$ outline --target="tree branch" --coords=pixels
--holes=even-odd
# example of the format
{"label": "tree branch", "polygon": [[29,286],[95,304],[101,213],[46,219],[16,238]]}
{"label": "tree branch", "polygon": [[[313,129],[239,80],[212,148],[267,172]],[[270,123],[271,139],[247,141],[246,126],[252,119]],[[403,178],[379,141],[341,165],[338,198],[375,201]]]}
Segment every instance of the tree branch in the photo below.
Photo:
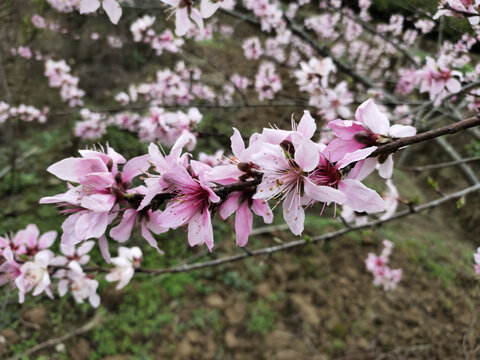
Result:
{"label": "tree branch", "polygon": [[371,157],[373,157],[384,154],[390,154],[405,146],[411,145],[435,138],[445,135],[454,134],[460,131],[468,129],[480,125],[480,115],[476,116],[456,123],[450,124],[440,128],[435,129],[412,136],[398,139],[394,141],[379,147],[376,151],[371,154]]}
{"label": "tree branch", "polygon": [[[378,226],[391,221],[405,217],[411,214],[434,208],[446,202],[460,198],[470,193],[480,190],[480,183],[457,192],[446,195],[438,199],[416,206],[412,206],[408,209],[397,213],[387,219],[381,220],[374,220],[362,225],[351,226],[332,232],[314,237],[311,239],[302,239],[271,247],[264,248],[247,252],[237,255],[225,257],[209,261],[195,263],[188,265],[187,264],[171,268],[157,269],[146,269],[142,268],[136,269],[136,272],[156,275],[170,273],[176,273],[187,272],[204,268],[217,266],[242,260],[251,257],[262,255],[267,255],[286,250],[303,246],[312,243],[326,242],[351,232]],[[108,272],[108,269],[97,267],[84,268],[85,272]]]}

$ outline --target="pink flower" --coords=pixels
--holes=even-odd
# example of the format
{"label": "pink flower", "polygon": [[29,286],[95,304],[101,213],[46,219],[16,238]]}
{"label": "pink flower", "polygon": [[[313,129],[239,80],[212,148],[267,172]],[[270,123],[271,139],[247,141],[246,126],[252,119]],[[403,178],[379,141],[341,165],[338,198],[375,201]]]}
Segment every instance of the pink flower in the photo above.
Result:
{"label": "pink flower", "polygon": [[65,159],[49,167],[48,171],[63,180],[79,184],[75,187],[71,187],[66,193],[42,198],[39,203],[56,203],[67,208],[61,212],[71,215],[64,221],[63,226],[62,244],[73,245],[89,238],[98,238],[102,252],[108,259],[108,251],[106,239],[104,235],[108,225],[117,217],[118,201],[123,201],[122,194],[130,188],[132,179],[147,170],[150,166],[146,155],[131,159],[123,167],[122,171],[118,171],[118,165],[126,162],[124,158],[110,147],[106,148],[106,153],[92,150],[80,150],[81,158],[71,158]]}
{"label": "pink flower", "polygon": [[[253,221],[253,216],[251,210],[257,215],[263,217],[265,223],[271,223],[273,220],[273,215],[267,202],[262,199],[253,199],[254,188],[248,188],[244,190],[231,193],[219,207],[219,216],[225,220],[236,211],[235,220],[236,242],[238,246],[245,246],[252,231]],[[208,178],[215,182],[225,185],[252,178],[255,170],[260,168],[252,162],[252,154],[256,151],[260,150],[263,145],[254,134],[250,140],[250,146],[246,150],[243,140],[239,131],[234,128],[234,133],[231,138],[232,150],[234,155],[230,160],[231,164],[218,166],[208,172]]]}
{"label": "pink flower", "polygon": [[25,294],[34,289],[32,295],[35,296],[45,291],[49,297],[53,297],[51,291],[48,287],[50,284],[50,279],[48,269],[49,264],[52,262],[54,256],[52,252],[48,250],[42,250],[35,255],[34,260],[25,262],[20,268],[20,275],[15,279],[15,283],[19,291],[19,302],[23,303],[25,298]]}
{"label": "pink flower", "polygon": [[[414,127],[395,124],[391,126],[386,115],[382,113],[373,100],[369,99],[360,105],[357,109],[355,116],[356,121],[350,121],[336,120],[332,121],[327,125],[337,134],[338,138],[329,143],[324,152],[329,160],[334,162],[338,161],[347,154],[360,149],[379,145],[388,141],[392,138],[398,138],[412,136],[416,134],[416,130]],[[384,178],[390,178],[393,170],[393,158],[390,154],[379,166],[379,174]],[[375,167],[377,163],[377,159],[367,159],[364,163],[364,170],[368,175]]]}
{"label": "pink flower", "polygon": [[477,251],[474,255],[474,262],[475,260],[474,268],[477,275],[480,275],[480,246],[478,249],[477,247]]}
{"label": "pink flower", "polygon": [[346,154],[344,157],[334,164],[327,157],[329,153],[322,152],[316,167],[309,175],[309,179],[317,186],[324,186],[339,190],[345,197],[344,203],[357,212],[364,212],[371,213],[380,212],[385,210],[385,203],[378,193],[362,184],[359,178],[359,174],[358,169],[352,169],[345,177],[342,173],[342,169],[353,163],[361,161],[370,155],[376,148],[371,146],[370,148],[362,149]]}
{"label": "pink flower", "polygon": [[116,288],[117,290],[121,289],[127,285],[130,281],[134,274],[135,268],[139,267],[142,261],[142,251],[137,247],[129,248],[123,247],[118,248],[118,257],[112,258],[111,261],[115,266],[108,275],[106,275],[105,279],[110,282],[114,282],[118,281]]}
{"label": "pink flower", "polygon": [[203,18],[208,18],[212,16],[218,9],[223,4],[224,0],[201,0],[200,8],[201,14]]}
{"label": "pink flower", "polygon": [[243,49],[245,57],[250,60],[255,59],[259,59],[263,52],[260,41],[258,37],[252,37],[245,40],[242,45],[242,49]]}
{"label": "pink flower", "polygon": [[175,33],[178,36],[183,36],[189,31],[192,26],[192,19],[202,31],[204,28],[201,12],[192,6],[192,0],[160,0],[173,8],[170,9],[170,11],[175,14],[176,21],[175,22],[176,26]]}
{"label": "pink flower", "polygon": [[92,279],[89,275],[85,274],[79,263],[75,261],[71,261],[68,265],[69,270],[60,270],[55,273],[54,277],[59,278],[58,287],[59,294],[62,298],[70,287],[73,297],[77,303],[82,303],[87,299],[94,308],[98,307],[100,303],[100,297],[96,292],[99,284],[97,280]]}
{"label": "pink flower", "polygon": [[10,247],[3,248],[2,255],[5,261],[0,264],[0,287],[8,283],[15,284],[15,280],[21,275],[20,264],[15,261],[14,254]]}
{"label": "pink flower", "polygon": [[80,14],[95,12],[102,4],[102,6],[110,20],[113,24],[117,24],[119,20],[122,15],[122,9],[118,2],[114,0],[81,0],[80,7]]}
{"label": "pink flower", "polygon": [[284,219],[294,234],[299,235],[303,232],[305,216],[303,206],[313,201],[318,201],[327,203],[334,202],[342,205],[346,199],[344,194],[335,188],[321,184],[316,184],[307,174],[315,169],[319,163],[320,154],[316,144],[308,139],[304,139],[295,145],[291,143],[283,148],[279,145],[264,144],[260,153],[254,156],[255,162],[260,165],[260,170],[263,174],[262,182],[258,187],[253,199],[277,199],[277,204],[282,201]]}
{"label": "pink flower", "polygon": [[397,269],[393,270],[387,266],[393,245],[390,241],[384,240],[383,242],[384,248],[380,257],[372,253],[369,253],[365,263],[368,271],[372,273],[374,277],[374,286],[383,286],[384,290],[387,291],[395,288],[402,277],[402,269]]}
{"label": "pink flower", "polygon": [[434,105],[438,106],[443,98],[448,95],[456,93],[461,90],[461,82],[453,77],[456,76],[460,79],[462,79],[462,75],[459,71],[451,70],[444,65],[443,63],[445,59],[441,57],[436,61],[430,57],[426,57],[426,66],[422,69],[417,71],[417,75],[420,79],[420,92],[429,92],[430,100],[434,100]]}
{"label": "pink flower", "polygon": [[210,203],[218,203],[220,199],[211,188],[212,184],[204,179],[204,174],[211,169],[208,165],[195,161],[191,161],[190,165],[191,171],[190,173],[183,167],[179,165],[175,166],[171,171],[166,172],[163,176],[164,181],[168,183],[170,191],[175,195],[169,202],[159,221],[159,226],[167,228],[176,228],[184,225],[188,225],[188,239],[190,246],[206,244],[210,251],[213,249],[213,230],[211,220]]}

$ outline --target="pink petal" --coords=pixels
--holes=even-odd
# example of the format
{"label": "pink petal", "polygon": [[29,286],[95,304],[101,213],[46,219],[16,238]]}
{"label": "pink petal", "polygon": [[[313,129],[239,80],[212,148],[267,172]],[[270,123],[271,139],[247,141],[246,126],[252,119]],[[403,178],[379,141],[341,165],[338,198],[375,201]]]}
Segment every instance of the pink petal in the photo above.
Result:
{"label": "pink petal", "polygon": [[245,147],[243,139],[239,131],[235,128],[233,128],[234,132],[234,134],[230,137],[231,143],[231,147],[234,155],[235,155],[238,159],[240,155],[245,149]]}
{"label": "pink petal", "polygon": [[253,216],[248,206],[248,201],[244,201],[242,205],[241,204],[236,213],[235,219],[236,241],[237,246],[243,247],[247,244],[248,238],[252,231],[253,221]]}
{"label": "pink petal", "polygon": [[360,181],[352,179],[343,179],[339,184],[339,189],[346,195],[347,199],[345,204],[349,206],[354,210],[358,212],[362,212],[373,213],[384,211],[386,207],[385,203],[378,193],[362,184]]}
{"label": "pink petal", "polygon": [[415,135],[417,131],[415,130],[417,129],[412,126],[408,126],[397,124],[395,124],[390,127],[389,131],[389,135],[399,138],[413,136]]}
{"label": "pink petal", "polygon": [[263,217],[264,222],[268,224],[272,223],[273,219],[273,214],[270,208],[270,207],[266,201],[261,199],[253,199],[252,204],[252,209],[255,214]]}
{"label": "pink petal", "polygon": [[346,201],[346,196],[340,191],[331,187],[326,186],[322,186],[316,185],[307,178],[304,181],[304,186],[305,194],[309,197],[317,201],[329,203],[334,202],[341,205]]}
{"label": "pink petal", "polygon": [[102,255],[104,259],[107,263],[110,263],[111,259],[111,258],[108,247],[108,241],[105,235],[102,235],[98,240],[99,247]]}
{"label": "pink petal", "polygon": [[144,155],[142,156],[136,157],[128,161],[124,166],[122,172],[124,181],[128,181],[141,174],[145,172],[149,169],[150,165],[149,160],[149,155]]}
{"label": "pink petal", "polygon": [[208,18],[212,16],[222,4],[222,1],[212,2],[214,1],[208,0],[202,0],[200,7],[201,15],[204,18]]}
{"label": "pink petal", "polygon": [[102,5],[104,9],[110,20],[113,24],[117,24],[122,14],[122,9],[120,5],[114,0],[103,0]]}
{"label": "pink petal", "polygon": [[288,225],[293,234],[298,235],[302,233],[304,229],[304,225],[305,215],[304,210],[300,203],[300,194],[292,190],[286,197],[283,202],[283,213],[284,219]]}
{"label": "pink petal", "polygon": [[43,234],[39,239],[38,244],[38,248],[41,249],[45,249],[50,247],[54,242],[57,236],[57,232],[55,231],[50,231],[48,232]]}
{"label": "pink petal", "polygon": [[203,30],[204,26],[202,17],[200,11],[195,8],[191,8],[190,15],[191,19],[196,23],[200,30]]}
{"label": "pink petal", "polygon": [[387,179],[391,178],[391,177],[393,173],[393,159],[392,155],[389,155],[385,161],[381,164],[379,164],[379,174],[382,178]]}
{"label": "pink petal", "polygon": [[84,212],[78,219],[75,225],[75,233],[77,237],[81,239],[98,238],[104,235],[108,224],[108,213]]}
{"label": "pink petal", "polygon": [[365,131],[365,130],[360,122],[353,121],[349,120],[342,120],[338,119],[338,120],[329,121],[328,125],[338,137],[344,140],[353,140],[354,136],[357,132]]}
{"label": "pink petal", "polygon": [[226,219],[232,214],[236,211],[239,205],[238,203],[241,192],[235,192],[231,194],[230,194],[226,200],[219,206],[219,213],[220,217],[224,220]]}
{"label": "pink petal", "polygon": [[211,222],[210,212],[205,209],[203,213],[199,212],[193,216],[189,223],[188,228],[188,239],[190,246],[200,245],[205,243],[210,251],[212,250],[213,246],[213,230]]}
{"label": "pink petal", "polygon": [[104,162],[98,158],[67,158],[56,163],[47,168],[47,171],[61,179],[66,181],[77,182],[84,176],[92,173],[103,172],[109,172]]}
{"label": "pink petal", "polygon": [[355,116],[356,120],[362,122],[373,132],[377,134],[387,135],[389,127],[389,121],[386,115],[381,112],[373,100],[369,99],[360,105],[357,109]]}
{"label": "pink petal", "polygon": [[318,166],[320,155],[317,147],[315,143],[309,139],[305,139],[295,150],[295,162],[306,172],[310,172]]}
{"label": "pink petal", "polygon": [[305,110],[300,122],[297,127],[297,131],[302,134],[305,138],[311,139],[313,136],[317,128],[315,121],[312,116],[311,116],[309,111]]}
{"label": "pink petal", "polygon": [[177,8],[176,11],[176,25],[175,34],[180,37],[186,34],[190,28],[191,26],[191,22],[188,16],[188,11],[186,7],[182,8]]}
{"label": "pink petal", "polygon": [[95,11],[100,7],[100,1],[98,0],[81,0],[80,7],[80,12],[81,14],[94,12]]}
{"label": "pink petal", "polygon": [[449,92],[450,91],[452,93],[458,93],[461,89],[461,84],[458,80],[454,78],[450,78],[446,83],[446,86]]}
{"label": "pink petal", "polygon": [[145,223],[145,221],[142,221],[141,227],[141,231],[142,235],[147,241],[149,244],[150,245],[156,249],[158,253],[163,254],[164,252],[159,249],[158,246],[157,242],[153,236],[152,236]]}
{"label": "pink petal", "polygon": [[133,209],[127,209],[124,213],[121,221],[118,226],[112,228],[110,232],[110,236],[115,240],[119,242],[125,242],[131,237],[131,233],[134,226],[137,213],[137,211]]}
{"label": "pink petal", "polygon": [[348,153],[352,153],[356,151],[365,147],[365,145],[359,143],[353,140],[345,140],[338,138],[333,140],[332,140],[322,152],[327,159],[331,162],[336,162],[344,158]]}
{"label": "pink petal", "polygon": [[361,181],[364,179],[374,171],[376,167],[377,163],[377,159],[375,158],[368,158],[366,159],[358,162],[355,166],[349,173],[347,177],[347,178],[351,179],[355,179]]}
{"label": "pink petal", "polygon": [[374,146],[366,148],[357,150],[352,153],[347,154],[347,155],[336,164],[336,169],[341,169],[350,164],[354,162],[366,159],[369,155],[375,151],[377,147]]}

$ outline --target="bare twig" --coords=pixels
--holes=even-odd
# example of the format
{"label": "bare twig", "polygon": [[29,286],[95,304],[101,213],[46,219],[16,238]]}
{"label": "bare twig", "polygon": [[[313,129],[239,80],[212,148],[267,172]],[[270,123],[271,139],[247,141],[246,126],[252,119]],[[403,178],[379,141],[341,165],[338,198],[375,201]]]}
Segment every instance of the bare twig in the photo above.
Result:
{"label": "bare twig", "polygon": [[468,129],[480,125],[480,116],[476,116],[459,122],[418,134],[413,136],[402,138],[387,144],[379,147],[371,156],[377,156],[383,154],[388,154],[392,153],[396,151],[402,147],[418,143],[445,135],[454,134],[460,131]]}
{"label": "bare twig", "polygon": [[458,160],[428,165],[409,168],[399,168],[402,170],[406,171],[417,172],[417,173],[430,170],[439,169],[447,167],[454,166],[464,163],[479,161],[480,161],[480,156],[473,156],[475,157],[463,158]]}
{"label": "bare twig", "polygon": [[[458,161],[462,159],[461,155],[448,143],[446,139],[438,137],[439,138],[435,138],[436,143],[454,160]],[[471,184],[476,184],[480,183],[480,181],[476,174],[470,166],[464,163],[460,163],[458,166],[462,171]]]}
{"label": "bare twig", "polygon": [[[351,232],[378,226],[391,221],[416,213],[436,207],[446,202],[460,198],[470,193],[480,190],[480,184],[478,184],[444,196],[438,199],[416,206],[410,206],[409,209],[399,212],[387,219],[379,220],[381,219],[371,221],[362,225],[353,226],[335,231],[308,239],[301,239],[276,246],[268,247],[240,254],[204,262],[195,263],[188,265],[182,265],[177,267],[160,269],[149,269],[139,268],[135,272],[156,275],[170,273],[176,273],[187,272],[204,268],[217,266],[242,260],[250,257],[262,255],[270,255],[277,252],[284,251],[314,243],[325,243]],[[110,270],[99,267],[88,267],[84,269],[87,272],[107,272]]]}
{"label": "bare twig", "polygon": [[43,349],[63,342],[71,338],[87,332],[93,328],[101,323],[102,318],[98,313],[93,319],[84,325],[68,333],[57,338],[50,339],[31,348],[6,360],[18,360],[24,357],[26,357],[38,351]]}

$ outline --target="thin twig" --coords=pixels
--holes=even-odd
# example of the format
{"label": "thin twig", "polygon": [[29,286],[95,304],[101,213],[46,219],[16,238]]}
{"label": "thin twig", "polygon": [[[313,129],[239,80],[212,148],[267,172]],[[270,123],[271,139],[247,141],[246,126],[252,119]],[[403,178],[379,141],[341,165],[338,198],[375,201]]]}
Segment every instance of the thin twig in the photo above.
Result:
{"label": "thin twig", "polygon": [[475,157],[463,158],[458,160],[434,164],[409,168],[400,168],[400,170],[420,173],[421,172],[435,169],[439,169],[447,167],[454,166],[464,163],[479,161],[480,161],[480,156],[473,156]]}
{"label": "thin twig", "polygon": [[[438,199],[416,206],[410,206],[409,209],[399,212],[386,219],[380,219],[371,221],[362,225],[353,226],[335,231],[308,239],[302,239],[286,243],[281,245],[254,250],[249,253],[245,253],[204,262],[195,263],[171,268],[155,269],[148,269],[140,268],[135,271],[138,273],[144,273],[154,275],[169,273],[176,273],[187,272],[204,268],[217,266],[242,260],[250,257],[262,255],[270,255],[274,253],[303,246],[312,243],[325,243],[348,233],[368,228],[376,227],[388,222],[416,213],[436,207],[446,202],[460,198],[470,193],[480,190],[480,184],[478,184],[444,196]],[[108,272],[109,269],[98,267],[88,267],[84,269],[87,272]]]}
{"label": "thin twig", "polygon": [[31,348],[19,354],[15,355],[6,360],[18,360],[22,358],[30,355],[38,351],[43,349],[63,342],[71,338],[87,332],[101,323],[102,319],[101,315],[97,314],[93,319],[81,327],[74,330],[64,335],[57,338],[50,339]]}

